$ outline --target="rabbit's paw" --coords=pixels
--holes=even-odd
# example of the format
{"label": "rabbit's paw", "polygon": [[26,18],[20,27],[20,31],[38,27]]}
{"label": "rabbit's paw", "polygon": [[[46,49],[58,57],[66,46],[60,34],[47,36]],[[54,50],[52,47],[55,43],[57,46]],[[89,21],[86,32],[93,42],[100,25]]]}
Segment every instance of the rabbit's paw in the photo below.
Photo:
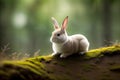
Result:
{"label": "rabbit's paw", "polygon": [[80,55],[84,55],[86,52],[79,52]]}
{"label": "rabbit's paw", "polygon": [[56,56],[60,54],[61,53],[52,53],[52,56]]}
{"label": "rabbit's paw", "polygon": [[65,54],[62,54],[61,53],[60,58],[65,58],[69,55]]}

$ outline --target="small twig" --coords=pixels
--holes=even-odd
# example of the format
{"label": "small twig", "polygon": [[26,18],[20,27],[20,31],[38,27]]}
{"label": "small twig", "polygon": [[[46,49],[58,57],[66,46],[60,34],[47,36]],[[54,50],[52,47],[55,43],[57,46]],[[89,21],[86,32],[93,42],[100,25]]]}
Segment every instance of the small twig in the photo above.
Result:
{"label": "small twig", "polygon": [[10,45],[8,44],[2,47],[4,48],[1,48],[2,52],[1,50],[1,55],[3,55],[6,51],[10,49],[8,46]]}
{"label": "small twig", "polygon": [[35,52],[33,56],[35,56],[33,57],[39,56],[40,50],[39,50]]}

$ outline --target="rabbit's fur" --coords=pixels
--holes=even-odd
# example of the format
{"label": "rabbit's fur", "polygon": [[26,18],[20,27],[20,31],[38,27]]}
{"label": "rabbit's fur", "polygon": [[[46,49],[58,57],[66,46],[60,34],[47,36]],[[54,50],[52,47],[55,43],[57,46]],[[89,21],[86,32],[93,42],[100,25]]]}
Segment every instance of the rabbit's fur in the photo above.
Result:
{"label": "rabbit's fur", "polygon": [[54,53],[52,54],[53,56],[59,54],[60,54],[60,57],[63,58],[64,58],[72,54],[77,53],[84,53],[88,51],[89,47],[89,43],[87,39],[84,35],[79,34],[71,35],[73,36],[68,36],[66,31],[68,20],[68,15],[64,20],[62,24],[62,27],[60,28],[55,18],[52,18],[54,26],[54,30],[55,29],[52,33],[52,35],[50,39],[51,43],[52,41],[52,46]]}

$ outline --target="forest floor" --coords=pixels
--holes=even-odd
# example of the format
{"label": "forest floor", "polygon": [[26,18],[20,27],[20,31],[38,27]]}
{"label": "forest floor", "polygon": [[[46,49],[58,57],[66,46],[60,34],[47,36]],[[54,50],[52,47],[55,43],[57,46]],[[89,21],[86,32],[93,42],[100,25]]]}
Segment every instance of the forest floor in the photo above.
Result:
{"label": "forest floor", "polygon": [[[80,55],[78,54],[72,55],[66,58],[60,58],[59,55],[55,56],[54,57],[50,55],[34,57],[35,58],[30,58],[20,61],[13,61],[3,62],[0,66],[0,80],[120,80],[120,45],[114,45],[116,46],[105,47],[88,51],[85,55]],[[6,72],[7,70],[7,74]]]}
{"label": "forest floor", "polygon": [[120,54],[117,54],[113,55],[108,55],[95,58],[89,59],[87,60],[83,58],[78,55],[74,55],[73,57],[73,55],[65,59],[60,59],[58,56],[57,59],[52,59],[51,61],[47,61],[47,62],[43,60],[42,63],[45,65],[48,72],[51,76],[54,76],[58,78],[58,80],[120,80]]}

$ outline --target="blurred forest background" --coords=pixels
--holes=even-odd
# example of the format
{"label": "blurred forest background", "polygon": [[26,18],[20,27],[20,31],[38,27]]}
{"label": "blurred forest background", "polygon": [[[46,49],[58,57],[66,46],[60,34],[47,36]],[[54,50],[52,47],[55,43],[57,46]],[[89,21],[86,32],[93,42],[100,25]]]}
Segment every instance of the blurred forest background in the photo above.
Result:
{"label": "blurred forest background", "polygon": [[99,47],[111,44],[112,43],[119,42],[120,40],[120,0],[0,0],[0,51],[4,51],[4,49],[8,49],[8,53],[15,52],[20,52],[32,54],[37,51],[40,51],[40,55],[45,54],[52,53],[52,51],[51,44],[49,40],[52,32],[54,30],[53,25],[51,19],[51,17],[55,17],[58,21],[61,24],[63,20],[66,16],[69,16],[69,20],[67,32],[70,35],[78,33],[82,34],[86,36],[90,42],[90,49]]}

